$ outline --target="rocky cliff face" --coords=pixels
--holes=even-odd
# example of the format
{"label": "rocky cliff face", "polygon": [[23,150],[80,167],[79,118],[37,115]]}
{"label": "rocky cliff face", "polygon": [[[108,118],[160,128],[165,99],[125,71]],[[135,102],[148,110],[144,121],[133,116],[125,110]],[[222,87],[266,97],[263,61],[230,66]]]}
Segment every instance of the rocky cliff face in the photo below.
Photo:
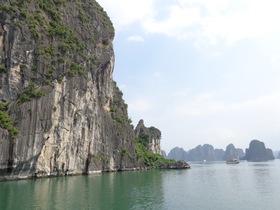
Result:
{"label": "rocky cliff face", "polygon": [[154,127],[148,127],[150,128],[145,127],[143,119],[142,121],[141,119],[135,129],[135,136],[138,137],[139,137],[145,141],[144,144],[146,144],[147,148],[152,152],[155,154],[159,154],[161,155],[160,141],[161,137],[161,131]]}
{"label": "rocky cliff face", "polygon": [[256,140],[252,140],[249,145],[249,149],[246,149],[246,154],[244,158],[245,159],[249,161],[260,162],[258,161],[263,161],[274,160],[275,158],[271,149],[266,148],[264,143],[260,141]]}
{"label": "rocky cliff face", "polygon": [[[0,128],[0,176],[7,178],[24,178],[32,176],[45,176],[71,173],[76,174],[121,170],[142,166],[142,163],[136,161],[136,154],[134,144],[134,133],[127,116],[127,107],[122,98],[122,94],[116,85],[112,78],[114,63],[114,55],[112,42],[114,35],[114,30],[111,22],[106,14],[95,0],[31,0],[27,1],[19,0],[0,2]],[[151,149],[160,153],[158,134],[149,142],[155,146]]]}

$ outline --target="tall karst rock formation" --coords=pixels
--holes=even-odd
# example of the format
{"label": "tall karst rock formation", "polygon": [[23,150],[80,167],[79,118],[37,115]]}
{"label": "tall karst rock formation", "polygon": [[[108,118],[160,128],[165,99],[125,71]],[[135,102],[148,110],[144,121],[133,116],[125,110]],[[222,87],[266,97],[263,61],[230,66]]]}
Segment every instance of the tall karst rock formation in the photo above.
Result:
{"label": "tall karst rock formation", "polygon": [[138,137],[144,141],[143,143],[146,145],[147,149],[148,149],[155,154],[159,154],[161,155],[162,153],[160,145],[161,135],[161,131],[153,126],[148,128],[149,127],[145,127],[143,119],[142,121],[141,119],[135,129],[135,136]]}
{"label": "tall karst rock formation", "polygon": [[271,149],[267,148],[266,148],[264,143],[258,140],[252,140],[249,145],[249,147],[250,148],[246,149],[246,154],[244,158],[245,159],[248,161],[259,162],[263,161],[274,160],[275,158]]}
{"label": "tall karst rock formation", "polygon": [[238,148],[235,148],[235,147],[232,143],[230,144],[226,147],[225,156],[225,160],[228,161],[234,159],[236,159],[243,158],[245,155],[242,149]]}
{"label": "tall karst rock formation", "polygon": [[114,29],[110,20],[107,15],[95,0],[1,0],[0,5],[0,146],[0,176],[6,179],[19,178],[26,178],[32,176],[45,176],[69,173],[77,174],[121,170],[143,166],[142,163],[137,161],[134,140],[134,132],[127,115],[127,106],[123,101],[121,92],[112,78],[114,63],[114,55],[112,41],[114,37]]}

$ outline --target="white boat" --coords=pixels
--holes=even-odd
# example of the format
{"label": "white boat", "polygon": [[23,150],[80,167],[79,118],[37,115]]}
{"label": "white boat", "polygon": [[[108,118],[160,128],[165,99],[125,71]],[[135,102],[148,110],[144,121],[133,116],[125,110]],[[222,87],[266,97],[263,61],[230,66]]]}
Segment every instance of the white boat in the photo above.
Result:
{"label": "white boat", "polygon": [[231,160],[227,160],[226,163],[229,164],[238,164],[239,163],[239,159],[229,159]]}

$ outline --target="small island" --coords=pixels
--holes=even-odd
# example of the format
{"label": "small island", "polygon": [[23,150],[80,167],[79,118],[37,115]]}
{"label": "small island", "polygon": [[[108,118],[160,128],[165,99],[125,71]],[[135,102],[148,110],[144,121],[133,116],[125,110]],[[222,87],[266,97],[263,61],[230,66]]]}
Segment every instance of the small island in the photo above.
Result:
{"label": "small island", "polygon": [[144,163],[146,167],[150,168],[165,169],[189,169],[190,165],[183,160],[180,160],[176,161],[173,159],[167,159],[163,157],[160,145],[161,134],[160,130],[154,127],[150,127],[150,128],[145,127],[143,119],[142,121],[141,119],[135,129],[136,146],[136,150],[139,157]]}
{"label": "small island", "polygon": [[246,154],[244,158],[242,159],[249,161],[255,162],[259,162],[271,160],[274,160],[275,158],[271,149],[267,148],[266,148],[264,143],[258,140],[252,140],[249,145],[249,147],[250,148],[246,149]]}

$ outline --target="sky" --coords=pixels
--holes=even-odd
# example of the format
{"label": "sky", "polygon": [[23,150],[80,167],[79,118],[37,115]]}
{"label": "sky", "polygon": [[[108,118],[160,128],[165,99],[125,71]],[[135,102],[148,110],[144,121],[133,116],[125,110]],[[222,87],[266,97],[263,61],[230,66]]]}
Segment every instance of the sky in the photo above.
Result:
{"label": "sky", "polygon": [[233,143],[235,147],[244,149],[248,148],[251,140],[257,139],[265,143],[265,147],[280,151],[280,14],[279,10],[280,4],[278,0],[146,0],[97,0],[108,14],[115,28],[116,35],[114,41],[115,61],[114,78],[124,95],[124,99],[128,106],[128,113],[135,127],[140,119],[144,120],[146,127],[154,126],[162,131],[161,147],[168,153],[173,147],[181,147],[187,151],[199,145],[210,144],[217,148],[225,150],[228,144]]}

